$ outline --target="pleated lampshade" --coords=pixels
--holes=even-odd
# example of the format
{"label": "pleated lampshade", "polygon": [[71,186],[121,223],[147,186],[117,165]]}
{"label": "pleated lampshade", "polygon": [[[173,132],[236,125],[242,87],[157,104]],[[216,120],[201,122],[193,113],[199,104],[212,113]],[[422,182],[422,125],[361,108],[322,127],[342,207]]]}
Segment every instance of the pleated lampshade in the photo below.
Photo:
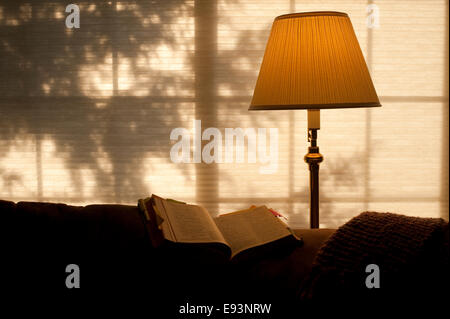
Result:
{"label": "pleated lampshade", "polygon": [[275,18],[265,52],[249,110],[304,109],[349,108],[356,107],[372,107],[381,106],[350,20],[347,14],[338,12],[310,12],[283,15]]}

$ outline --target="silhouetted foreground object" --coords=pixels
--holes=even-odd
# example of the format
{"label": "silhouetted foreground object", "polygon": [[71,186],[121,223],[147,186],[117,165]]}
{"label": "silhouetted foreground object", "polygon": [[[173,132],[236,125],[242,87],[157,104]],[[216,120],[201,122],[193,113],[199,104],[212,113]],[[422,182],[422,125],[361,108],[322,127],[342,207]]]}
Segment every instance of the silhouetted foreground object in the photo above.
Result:
{"label": "silhouetted foreground object", "polygon": [[[156,314],[161,318],[179,318],[178,310],[180,305],[193,304],[254,303],[272,303],[271,318],[286,318],[285,313],[302,312],[308,304],[308,299],[299,299],[298,293],[301,286],[312,300],[328,301],[328,296],[335,300],[339,295],[332,295],[341,287],[336,280],[340,278],[354,280],[357,276],[357,266],[367,263],[378,263],[381,270],[381,288],[375,291],[385,294],[397,292],[396,286],[389,283],[391,278],[398,279],[384,274],[384,267],[396,273],[410,269],[402,278],[414,275],[414,280],[409,287],[430,282],[445,286],[445,281],[437,281],[448,261],[441,253],[448,242],[448,223],[433,219],[417,219],[389,214],[365,213],[346,224],[321,249],[313,272],[311,272],[313,261],[320,248],[335,230],[327,229],[299,229],[293,231],[303,239],[303,245],[289,250],[275,250],[243,263],[231,263],[213,258],[210,249],[204,247],[183,249],[157,249],[153,248],[137,206],[113,205],[93,205],[78,207],[61,204],[30,202],[14,203],[0,200],[1,231],[0,240],[2,283],[0,287],[3,305],[15,301],[20,304],[38,301],[43,308],[65,305],[83,309],[90,306],[110,312],[121,306],[129,311],[147,309],[149,316]],[[70,290],[66,286],[66,266],[76,264],[80,270],[80,288]],[[327,278],[318,271],[331,264],[338,269],[348,269],[355,272],[348,277],[332,272]],[[416,289],[410,292],[423,296],[430,292]],[[367,275],[362,267],[360,275],[362,286]],[[373,290],[362,294],[372,302]],[[354,294],[369,290],[365,288],[354,290]],[[353,287],[354,281],[349,281],[344,287]]]}
{"label": "silhouetted foreground object", "polygon": [[[426,305],[426,301],[432,300],[436,302],[449,297],[449,223],[439,218],[420,218],[388,213],[365,212],[352,219],[337,230],[318,251],[312,271],[300,291],[301,300],[351,300],[366,301],[374,304],[379,300],[393,302],[418,300],[422,306]],[[373,264],[379,268],[379,288],[367,288],[366,279],[369,274],[366,270],[367,266]]]}

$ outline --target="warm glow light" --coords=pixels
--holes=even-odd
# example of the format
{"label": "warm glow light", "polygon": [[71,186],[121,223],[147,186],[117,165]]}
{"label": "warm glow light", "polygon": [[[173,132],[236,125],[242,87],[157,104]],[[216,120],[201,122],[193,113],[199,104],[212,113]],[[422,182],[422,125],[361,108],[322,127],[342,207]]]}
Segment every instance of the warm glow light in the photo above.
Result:
{"label": "warm glow light", "polygon": [[300,109],[354,107],[367,107],[380,106],[379,101],[348,15],[344,13],[334,12],[312,12],[283,15],[275,19],[267,45],[252,101],[249,110],[284,109]]}

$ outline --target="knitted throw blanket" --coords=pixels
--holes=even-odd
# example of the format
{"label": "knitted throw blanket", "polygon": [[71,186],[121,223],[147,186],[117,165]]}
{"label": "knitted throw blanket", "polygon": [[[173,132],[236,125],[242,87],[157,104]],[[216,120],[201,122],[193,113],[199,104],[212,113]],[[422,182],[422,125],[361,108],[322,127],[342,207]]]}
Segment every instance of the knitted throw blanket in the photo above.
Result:
{"label": "knitted throw blanket", "polygon": [[[438,289],[443,288],[448,292],[449,239],[448,235],[449,223],[439,218],[420,218],[388,213],[365,212],[350,220],[336,231],[321,248],[316,257],[310,276],[306,279],[299,292],[300,300],[308,300],[334,298],[358,298],[370,297],[375,294],[394,297],[400,294],[429,294]],[[369,289],[366,285],[366,278],[372,272],[365,272],[368,264],[376,264],[380,271],[380,289]]]}

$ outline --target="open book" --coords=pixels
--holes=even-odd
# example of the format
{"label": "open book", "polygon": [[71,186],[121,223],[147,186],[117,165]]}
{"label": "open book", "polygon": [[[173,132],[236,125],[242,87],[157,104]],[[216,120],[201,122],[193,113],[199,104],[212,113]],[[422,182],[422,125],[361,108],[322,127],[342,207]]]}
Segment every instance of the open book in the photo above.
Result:
{"label": "open book", "polygon": [[148,198],[139,200],[138,205],[146,221],[153,246],[158,247],[166,243],[201,244],[208,244],[215,245],[225,252],[228,259],[232,259],[236,256],[255,248],[266,246],[274,247],[278,245],[284,246],[293,244],[297,245],[301,242],[286,225],[265,206],[256,207],[222,215],[212,218],[210,213],[203,207],[196,205],[191,205],[171,200],[164,199],[155,195]]}

